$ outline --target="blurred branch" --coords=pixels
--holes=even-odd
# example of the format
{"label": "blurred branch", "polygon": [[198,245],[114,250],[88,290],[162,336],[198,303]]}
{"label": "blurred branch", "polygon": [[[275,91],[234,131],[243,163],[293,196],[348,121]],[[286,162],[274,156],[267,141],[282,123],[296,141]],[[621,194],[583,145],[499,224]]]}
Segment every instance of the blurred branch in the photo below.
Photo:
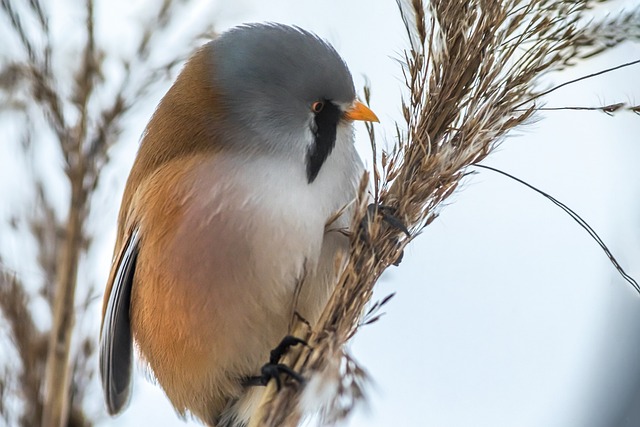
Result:
{"label": "blurred branch", "polygon": [[[311,331],[300,324],[294,332],[309,343],[309,347],[290,352],[285,362],[309,379],[305,388],[290,382],[279,392],[270,384],[257,415],[253,417],[251,426],[295,426],[310,409],[318,410],[332,423],[346,416],[363,393],[362,385],[366,377],[344,350],[344,345],[366,321],[360,320],[371,297],[374,284],[383,272],[398,259],[400,251],[438,216],[440,207],[454,192],[466,175],[469,167],[485,159],[510,132],[528,123],[540,109],[535,100],[549,93],[540,89],[541,77],[603,52],[625,40],[638,40],[638,7],[621,16],[595,22],[586,14],[601,1],[505,0],[432,0],[426,5],[420,0],[398,1],[410,46],[405,55],[404,77],[409,93],[403,105],[404,126],[397,126],[398,143],[390,153],[383,153],[378,164],[374,166],[375,205],[391,211],[410,231],[410,237],[385,221],[381,208],[371,211],[363,183],[356,213],[352,221],[351,252],[344,270],[318,324]],[[345,407],[339,403],[352,402]]]}
{"label": "blurred branch", "polygon": [[[21,366],[20,372],[17,378],[17,385],[26,402],[31,402],[32,406],[29,411],[25,411],[20,419],[21,426],[35,426],[39,424],[42,408],[40,396],[40,389],[41,379],[44,373],[44,364],[47,347],[47,336],[39,331],[33,322],[29,308],[30,297],[25,290],[24,284],[13,274],[4,273],[0,272],[0,310],[10,327],[10,331],[14,345],[20,358]],[[10,381],[10,377],[4,377],[2,381]]]}
{"label": "blurred branch", "polygon": [[[115,54],[108,55],[95,37],[95,0],[84,0],[78,8],[84,12],[84,38],[69,51],[61,45],[54,44],[49,23],[48,3],[39,0],[0,0],[0,19],[6,19],[9,32],[18,42],[12,56],[0,61],[0,113],[15,112],[23,114],[28,143],[23,145],[26,162],[35,163],[39,152],[37,145],[31,150],[25,149],[32,144],[48,144],[52,135],[63,159],[63,170],[69,190],[65,213],[57,213],[49,199],[48,180],[34,166],[33,175],[35,213],[27,220],[28,230],[37,243],[37,264],[44,273],[44,285],[40,291],[51,308],[52,324],[50,331],[37,332],[27,303],[31,295],[16,277],[0,290],[11,299],[2,298],[2,303],[14,302],[12,306],[1,307],[13,326],[10,332],[21,358],[25,373],[13,394],[24,400],[24,416],[20,422],[25,427],[91,426],[93,421],[82,409],[82,402],[94,373],[94,335],[75,338],[76,350],[71,346],[75,320],[77,278],[82,256],[89,248],[92,237],[87,225],[93,194],[97,190],[103,168],[109,162],[109,151],[123,132],[123,120],[136,104],[142,104],[155,85],[169,78],[186,54],[156,65],[151,58],[172,31],[173,25],[191,5],[190,0],[164,0],[147,8],[135,50],[127,57],[116,59]],[[7,386],[11,378],[0,381],[0,415],[6,415]],[[106,73],[106,59],[120,68],[124,77],[117,83]],[[45,127],[31,126],[37,115],[44,119]],[[79,315],[88,309],[88,300],[77,308]],[[53,60],[65,65],[59,68],[52,67]],[[90,301],[96,301],[94,292],[89,291]]]}
{"label": "blurred branch", "polygon": [[85,188],[86,166],[95,160],[84,156],[83,149],[87,132],[89,101],[94,90],[99,66],[97,61],[94,34],[94,17],[92,0],[85,0],[86,22],[86,41],[83,48],[81,64],[76,74],[71,100],[79,113],[77,121],[70,132],[60,135],[61,148],[66,162],[65,171],[71,187],[71,196],[67,216],[63,241],[57,267],[56,285],[53,304],[53,325],[50,333],[44,387],[44,402],[42,427],[63,427],[67,422],[69,411],[69,395],[71,338],[73,332],[75,297],[79,260],[83,247],[85,223],[90,192]]}

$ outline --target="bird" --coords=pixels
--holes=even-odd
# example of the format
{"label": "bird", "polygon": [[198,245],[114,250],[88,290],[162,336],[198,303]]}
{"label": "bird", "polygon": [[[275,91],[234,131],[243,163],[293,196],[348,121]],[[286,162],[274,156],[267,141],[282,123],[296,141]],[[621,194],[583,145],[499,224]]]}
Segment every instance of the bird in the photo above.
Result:
{"label": "bird", "polygon": [[275,23],[255,23],[236,26],[200,47],[186,62],[175,81],[159,103],[145,129],[122,196],[113,259],[104,295],[100,336],[100,369],[107,410],[112,416],[121,412],[130,402],[133,356],[136,352],[180,416],[190,415],[213,427],[238,427],[247,425],[265,389],[254,384],[271,352],[288,334],[292,312],[314,325],[327,301],[342,264],[336,261],[349,252],[348,230],[364,167],[354,145],[354,121],[379,122],[372,110],[357,99],[352,76],[344,60],[328,42],[302,28]]}

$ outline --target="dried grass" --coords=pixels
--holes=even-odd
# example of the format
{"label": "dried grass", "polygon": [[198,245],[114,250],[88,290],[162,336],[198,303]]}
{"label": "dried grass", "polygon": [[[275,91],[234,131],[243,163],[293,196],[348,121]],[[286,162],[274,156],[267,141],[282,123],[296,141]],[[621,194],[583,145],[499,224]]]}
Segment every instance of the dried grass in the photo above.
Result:
{"label": "dried grass", "polygon": [[[152,51],[157,50],[172,29],[170,25],[180,19],[190,1],[165,0],[154,7],[150,6],[133,54],[115,62],[124,76],[120,82],[111,82],[105,72],[106,53],[95,38],[94,0],[78,1],[77,10],[83,12],[85,37],[75,46],[76,52],[67,52],[65,47],[53,43],[47,2],[36,0],[0,0],[0,19],[18,44],[12,52],[0,52],[0,113],[21,113],[24,121],[23,153],[27,164],[34,162],[40,147],[55,141],[64,162],[62,168],[70,194],[64,214],[58,213],[48,195],[48,179],[34,169],[31,183],[35,188],[32,204],[35,213],[32,217],[15,219],[17,230],[33,238],[37,245],[37,258],[34,262],[43,274],[39,292],[51,309],[53,324],[49,330],[37,331],[29,302],[35,297],[17,275],[3,276],[0,282],[0,312],[10,325],[9,335],[20,357],[21,369],[0,378],[0,415],[6,419],[18,419],[21,426],[88,426],[94,423],[83,409],[82,402],[94,372],[94,336],[77,336],[72,350],[71,341],[75,319],[87,310],[86,302],[76,313],[76,285],[79,266],[92,241],[87,221],[93,195],[98,186],[103,168],[109,162],[109,151],[123,131],[123,121],[134,105],[141,105],[159,81],[167,81],[180,62],[180,58],[158,65],[149,60]],[[6,401],[17,397],[24,405],[21,414],[10,414]],[[51,63],[62,58],[75,58],[56,72]]]}
{"label": "dried grass", "polygon": [[[442,204],[459,186],[469,167],[483,160],[514,130],[530,121],[541,108],[536,101],[552,90],[541,90],[540,78],[545,75],[563,69],[602,52],[626,40],[638,40],[640,8],[595,22],[590,19],[590,10],[599,3],[594,1],[512,0],[474,0],[468,1],[434,0],[426,4],[419,0],[398,3],[411,47],[405,53],[404,77],[409,94],[403,105],[404,124],[397,127],[398,142],[392,150],[374,159],[374,197],[376,205],[391,208],[410,231],[410,237],[386,224],[381,215],[369,216],[362,228],[367,209],[364,183],[361,189],[358,208],[352,223],[351,252],[346,269],[336,281],[337,286],[318,323],[312,330],[299,323],[295,332],[307,340],[310,347],[290,353],[287,362],[309,379],[316,391],[320,382],[331,388],[331,382],[338,384],[326,399],[323,415],[331,423],[344,417],[365,392],[361,386],[366,377],[343,348],[362,324],[376,318],[375,314],[362,318],[378,277],[397,259],[400,251],[437,217]],[[279,392],[271,385],[258,415],[252,421],[252,426],[296,426],[304,415],[298,402],[308,400],[307,392],[292,382]],[[601,108],[604,112],[621,107],[614,105]],[[377,147],[370,128],[374,152]]]}

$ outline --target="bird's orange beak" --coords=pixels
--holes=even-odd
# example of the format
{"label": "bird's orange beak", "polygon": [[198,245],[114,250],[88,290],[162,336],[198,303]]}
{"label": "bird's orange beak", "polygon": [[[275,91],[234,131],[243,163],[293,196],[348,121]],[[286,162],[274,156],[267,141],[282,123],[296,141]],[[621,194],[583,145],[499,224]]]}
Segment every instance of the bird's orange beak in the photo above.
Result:
{"label": "bird's orange beak", "polygon": [[346,119],[353,120],[357,120],[373,122],[379,122],[379,120],[375,113],[364,104],[361,102],[356,100],[349,110],[347,110],[344,115]]}

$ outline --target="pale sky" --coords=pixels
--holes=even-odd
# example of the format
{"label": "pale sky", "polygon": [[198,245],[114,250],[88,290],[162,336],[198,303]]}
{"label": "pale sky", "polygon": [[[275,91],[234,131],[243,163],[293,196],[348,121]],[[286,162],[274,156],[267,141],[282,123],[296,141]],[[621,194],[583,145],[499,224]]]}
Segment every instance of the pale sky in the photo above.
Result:
{"label": "pale sky", "polygon": [[[596,243],[569,217],[545,199],[509,179],[481,170],[452,197],[435,222],[406,250],[402,266],[390,269],[378,285],[377,299],[396,291],[396,296],[386,307],[386,315],[378,322],[362,329],[350,347],[352,353],[374,380],[367,411],[358,411],[345,425],[352,427],[412,426],[441,427],[604,427],[640,425],[640,415],[630,409],[640,390],[640,296],[620,278]],[[640,279],[640,174],[637,165],[640,154],[640,117],[628,112],[609,117],[600,112],[548,112],[509,140],[485,162],[513,174],[550,193],[578,212],[602,237],[629,274]],[[381,119],[377,132],[393,135],[394,121],[400,119],[401,71],[396,61],[406,44],[395,1],[335,0],[321,2],[240,0],[235,2],[204,2],[193,22],[213,22],[218,32],[244,22],[272,21],[298,25],[328,39],[348,63],[359,89],[367,77],[373,88],[372,108]],[[636,103],[640,100],[639,67],[634,67],[564,88],[546,99],[549,106],[592,106],[622,101]],[[138,375],[129,409],[117,419],[105,418],[100,427],[183,426],[159,388]],[[106,183],[114,188],[110,204],[96,221],[114,227],[118,200],[142,130],[152,110],[152,104],[137,119],[122,146],[113,151],[116,164],[108,171]],[[640,57],[640,46],[628,44],[552,78],[557,83]],[[98,238],[103,256],[94,271],[85,273],[101,286],[106,277],[114,231]],[[112,19],[127,6],[139,10],[143,2],[132,0],[101,10]],[[368,141],[362,128],[356,142],[365,160],[369,158]],[[122,35],[135,30],[136,19],[118,19]]]}

